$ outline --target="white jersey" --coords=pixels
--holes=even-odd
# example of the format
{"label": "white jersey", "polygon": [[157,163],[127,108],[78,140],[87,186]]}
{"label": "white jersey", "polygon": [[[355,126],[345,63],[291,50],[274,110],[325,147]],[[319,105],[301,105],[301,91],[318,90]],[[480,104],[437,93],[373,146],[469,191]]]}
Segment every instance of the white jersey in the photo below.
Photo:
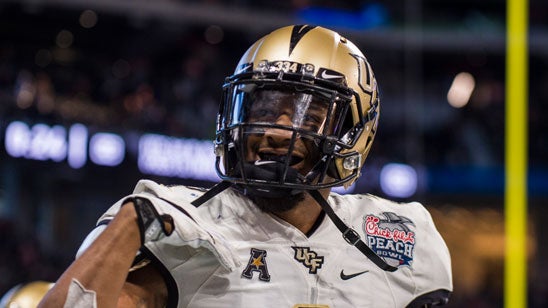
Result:
{"label": "white jersey", "polygon": [[[170,293],[170,302],[180,307],[381,307],[405,307],[422,295],[441,290],[445,297],[452,289],[452,282],[449,252],[426,209],[420,203],[396,203],[370,195],[339,195],[332,192],[327,200],[342,221],[356,230],[371,249],[388,263],[399,268],[394,272],[386,272],[379,268],[356,248],[345,241],[340,232],[326,215],[313,234],[307,236],[290,224],[270,214],[262,212],[247,198],[229,189],[200,206],[197,211],[203,225],[224,237],[241,263],[233,272],[221,267],[215,256],[209,250],[186,247],[180,250],[180,258],[165,257],[166,251],[175,248],[162,244],[146,247],[162,265]],[[159,196],[179,205],[189,206],[204,191],[182,186],[169,187],[169,196]],[[149,181],[146,185],[138,185],[139,190],[156,184]]]}

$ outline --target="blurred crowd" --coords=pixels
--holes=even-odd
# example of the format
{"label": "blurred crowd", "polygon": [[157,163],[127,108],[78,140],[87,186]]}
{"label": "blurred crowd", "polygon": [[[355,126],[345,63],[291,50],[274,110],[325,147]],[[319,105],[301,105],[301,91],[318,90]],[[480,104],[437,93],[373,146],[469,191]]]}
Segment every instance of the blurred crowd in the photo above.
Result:
{"label": "blurred crowd", "polygon": [[193,37],[185,37],[181,43],[185,43],[186,49],[175,49],[169,54],[162,54],[151,58],[141,54],[131,55],[121,55],[119,59],[79,50],[70,50],[72,59],[64,59],[65,55],[56,55],[56,50],[51,51],[43,49],[31,50],[37,54],[27,54],[18,46],[0,45],[0,95],[3,100],[1,113],[4,120],[12,118],[24,118],[30,121],[47,121],[60,124],[77,123],[97,126],[104,129],[152,131],[160,132],[175,136],[194,136],[198,138],[212,139],[220,89],[223,79],[221,70],[227,72],[219,63],[219,49],[200,42],[195,42]]}
{"label": "blurred crowd", "polygon": [[63,270],[71,262],[71,258],[68,256],[45,253],[42,248],[35,234],[22,234],[14,225],[13,221],[0,218],[0,297],[13,287],[19,284],[39,280],[54,281],[59,277]]}

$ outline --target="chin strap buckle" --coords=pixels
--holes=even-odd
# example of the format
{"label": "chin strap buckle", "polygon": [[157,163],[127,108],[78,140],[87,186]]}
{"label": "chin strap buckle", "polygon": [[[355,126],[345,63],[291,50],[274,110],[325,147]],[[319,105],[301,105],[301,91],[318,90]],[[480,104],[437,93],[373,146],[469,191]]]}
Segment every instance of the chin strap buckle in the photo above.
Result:
{"label": "chin strap buckle", "polygon": [[350,244],[354,246],[360,241],[360,237],[358,233],[353,229],[351,228],[347,228],[342,234],[344,239]]}

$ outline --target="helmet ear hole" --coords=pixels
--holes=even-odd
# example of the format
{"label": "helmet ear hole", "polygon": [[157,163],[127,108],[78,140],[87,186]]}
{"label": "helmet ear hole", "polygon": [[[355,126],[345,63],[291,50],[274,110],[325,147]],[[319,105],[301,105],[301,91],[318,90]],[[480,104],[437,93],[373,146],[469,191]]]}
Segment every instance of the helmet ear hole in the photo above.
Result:
{"label": "helmet ear hole", "polygon": [[336,180],[340,180],[341,178],[338,171],[337,167],[335,163],[335,160],[331,160],[327,169],[327,173],[326,174],[330,177]]}
{"label": "helmet ear hole", "polygon": [[349,132],[354,126],[354,123],[352,115],[352,111],[349,109],[345,112],[347,113],[343,116],[345,117],[343,121],[342,127],[339,136],[343,136]]}

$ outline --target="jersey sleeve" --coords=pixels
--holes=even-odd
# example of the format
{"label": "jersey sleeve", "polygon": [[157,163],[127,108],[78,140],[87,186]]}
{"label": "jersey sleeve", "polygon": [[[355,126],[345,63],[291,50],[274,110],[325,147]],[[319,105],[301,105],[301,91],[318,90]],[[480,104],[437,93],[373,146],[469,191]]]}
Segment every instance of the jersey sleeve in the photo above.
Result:
{"label": "jersey sleeve", "polygon": [[[80,246],[76,254],[76,258],[80,257],[84,252],[100,235],[106,228],[111,220],[114,218],[119,211],[123,203],[128,197],[138,195],[147,198],[155,198],[162,195],[169,195],[171,199],[177,199],[176,202],[185,202],[189,203],[190,201],[201,193],[199,190],[183,187],[179,190],[184,190],[186,193],[173,194],[169,188],[149,180],[140,180],[134,189],[133,194],[125,196],[117,201],[108,209],[103,213],[97,221],[95,228],[88,234]],[[143,258],[137,258],[136,262],[141,259]],[[178,198],[172,197],[177,196]]]}
{"label": "jersey sleeve", "polygon": [[[190,203],[204,192],[183,186],[169,187],[147,180],[140,180],[132,195],[127,196],[145,198],[150,201],[159,214],[172,216],[175,231],[172,234],[153,241],[147,241],[141,249],[141,252],[145,252],[145,248],[168,268],[177,267],[192,257],[206,250],[212,252],[222,265],[232,271],[238,262],[233,253],[232,247],[216,229],[215,225],[209,221],[202,219],[195,206]],[[77,253],[77,258],[96,240],[106,227],[105,225],[112,220],[119,211],[126,197],[118,201],[105,212],[98,221],[98,225],[87,237]]]}
{"label": "jersey sleeve", "polygon": [[450,254],[447,246],[441,235],[437,229],[431,216],[425,207],[418,203],[412,203],[411,205],[416,213],[416,239],[414,264],[412,265],[413,278],[415,286],[414,295],[414,299],[407,307],[418,307],[425,304],[436,305],[442,305],[446,303],[453,288],[452,281],[452,275]]}

